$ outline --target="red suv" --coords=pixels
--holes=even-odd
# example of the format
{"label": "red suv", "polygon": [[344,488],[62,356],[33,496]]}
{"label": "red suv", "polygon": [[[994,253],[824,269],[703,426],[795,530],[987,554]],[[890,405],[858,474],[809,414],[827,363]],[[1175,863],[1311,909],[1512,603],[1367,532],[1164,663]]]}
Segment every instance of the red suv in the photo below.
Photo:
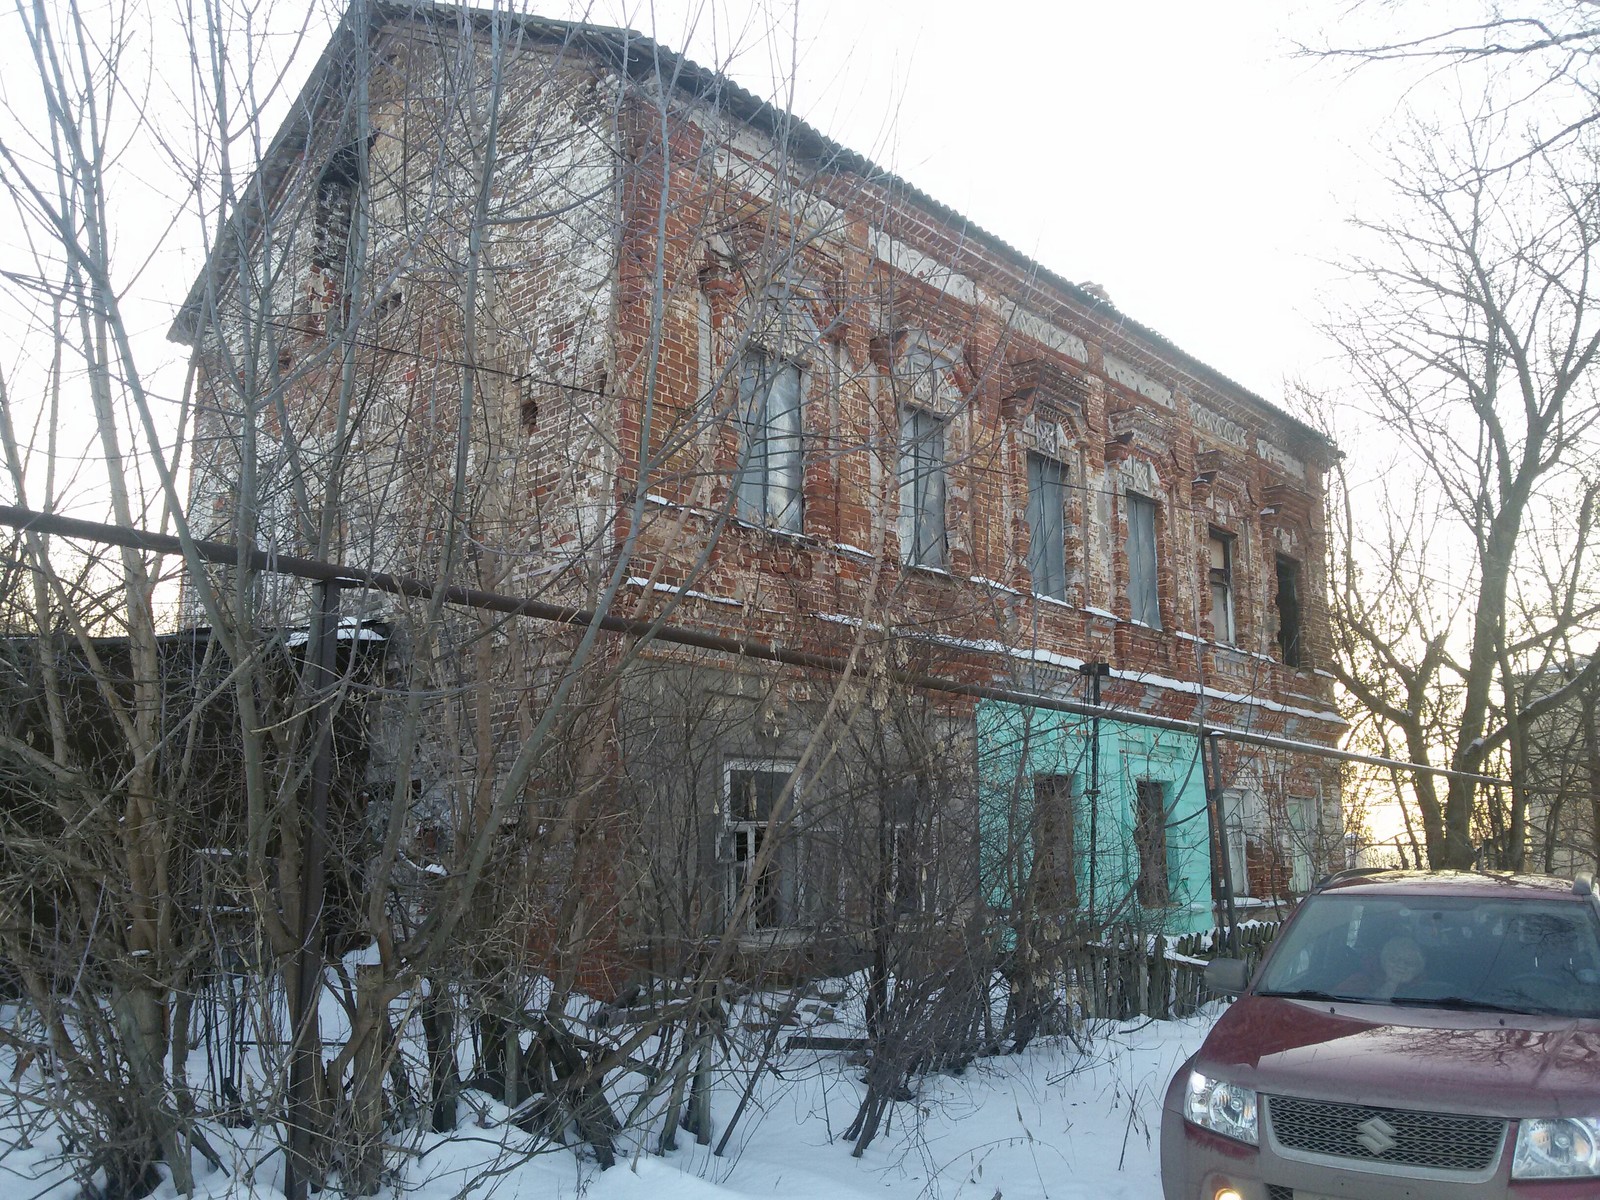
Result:
{"label": "red suv", "polygon": [[1522,875],[1355,871],[1329,877],[1307,896],[1279,935],[1252,981],[1238,960],[1216,960],[1207,971],[1215,990],[1241,993],[1167,1090],[1162,1121],[1162,1177],[1166,1200],[1465,1200],[1517,1197],[1527,1200],[1600,1199],[1600,900],[1588,875],[1573,881]]}

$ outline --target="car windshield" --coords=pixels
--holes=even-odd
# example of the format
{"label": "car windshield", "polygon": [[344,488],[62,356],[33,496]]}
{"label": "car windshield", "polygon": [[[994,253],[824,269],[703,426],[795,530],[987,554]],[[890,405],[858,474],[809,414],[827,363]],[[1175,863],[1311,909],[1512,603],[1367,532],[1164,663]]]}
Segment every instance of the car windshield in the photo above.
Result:
{"label": "car windshield", "polygon": [[1553,900],[1346,895],[1334,892],[1310,896],[1275,948],[1256,994],[1379,1003],[1600,1018],[1600,921],[1588,903]]}

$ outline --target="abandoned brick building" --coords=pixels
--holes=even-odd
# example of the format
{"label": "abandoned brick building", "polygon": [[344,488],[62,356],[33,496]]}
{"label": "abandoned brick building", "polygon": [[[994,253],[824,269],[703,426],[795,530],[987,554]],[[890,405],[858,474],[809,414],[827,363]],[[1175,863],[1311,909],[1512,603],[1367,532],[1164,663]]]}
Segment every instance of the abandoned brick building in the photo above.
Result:
{"label": "abandoned brick building", "polygon": [[[1323,474],[1334,451],[1318,432],[1140,325],[1098,292],[1056,276],[911,186],[728,81],[631,32],[430,5],[373,4],[340,27],[190,296],[173,334],[196,348],[206,400],[196,431],[190,523],[201,534],[393,572],[815,654],[803,667],[576,624],[518,622],[376,595],[352,600],[393,627],[391,679],[428,682],[420,735],[375,746],[370,769],[409,799],[407,854],[443,870],[473,813],[501,813],[517,856],[538,857],[558,838],[612,947],[666,943],[718,928],[735,896],[748,897],[742,936],[799,937],[1009,906],[1032,879],[1058,908],[1182,930],[1210,924],[1218,856],[1208,829],[1202,738],[1156,717],[1331,746],[1344,728],[1334,711],[1323,573]],[[1337,772],[1326,759],[1217,739],[1224,850],[1240,895],[1303,890],[1342,845]],[[1027,695],[1086,701],[1094,688],[1106,711],[1098,718],[1026,704]],[[264,576],[253,595],[263,610],[304,603],[294,589]]]}

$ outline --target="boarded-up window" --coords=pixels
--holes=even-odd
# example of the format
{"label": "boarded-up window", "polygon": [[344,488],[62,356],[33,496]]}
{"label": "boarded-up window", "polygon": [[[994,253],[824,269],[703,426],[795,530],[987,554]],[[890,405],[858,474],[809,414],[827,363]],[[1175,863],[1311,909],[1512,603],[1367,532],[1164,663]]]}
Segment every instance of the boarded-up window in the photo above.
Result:
{"label": "boarded-up window", "polygon": [[1063,774],[1035,775],[1033,782],[1034,817],[1034,874],[1036,903],[1040,912],[1047,914],[1064,912],[1078,906],[1076,874],[1075,817],[1072,794],[1072,776]]}
{"label": "boarded-up window", "polygon": [[1138,862],[1138,874],[1135,887],[1136,898],[1142,907],[1164,907],[1171,902],[1171,885],[1168,861],[1166,791],[1164,783],[1154,780],[1137,780],[1135,788],[1134,841]]}

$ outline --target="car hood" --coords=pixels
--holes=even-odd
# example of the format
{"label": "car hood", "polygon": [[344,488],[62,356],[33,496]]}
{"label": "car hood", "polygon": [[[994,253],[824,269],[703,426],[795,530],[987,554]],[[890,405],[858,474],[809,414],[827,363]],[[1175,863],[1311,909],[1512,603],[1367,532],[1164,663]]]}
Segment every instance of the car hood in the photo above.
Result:
{"label": "car hood", "polygon": [[1507,1116],[1600,1116],[1600,1021],[1504,1014],[1466,1013],[1395,1006],[1314,1002],[1247,995],[1232,1004],[1207,1038],[1194,1063],[1197,1068],[1266,1093],[1298,1095],[1352,1103]]}

